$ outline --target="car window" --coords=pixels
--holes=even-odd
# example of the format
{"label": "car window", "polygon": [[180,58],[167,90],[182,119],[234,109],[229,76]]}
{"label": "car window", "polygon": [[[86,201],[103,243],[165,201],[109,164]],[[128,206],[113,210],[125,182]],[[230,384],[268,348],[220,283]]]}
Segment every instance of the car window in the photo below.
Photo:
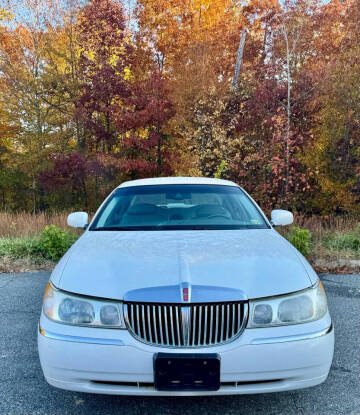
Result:
{"label": "car window", "polygon": [[154,185],[152,186],[139,186],[118,188],[112,195],[95,218],[90,230],[153,230],[210,229],[263,229],[269,227],[260,212],[251,200],[239,187],[233,186],[211,185]]}

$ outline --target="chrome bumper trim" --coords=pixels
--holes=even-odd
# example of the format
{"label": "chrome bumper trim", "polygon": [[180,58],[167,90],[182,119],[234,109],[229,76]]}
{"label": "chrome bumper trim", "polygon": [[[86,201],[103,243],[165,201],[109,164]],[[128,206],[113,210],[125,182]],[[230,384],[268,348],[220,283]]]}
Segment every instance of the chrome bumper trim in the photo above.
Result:
{"label": "chrome bumper trim", "polygon": [[250,342],[254,345],[265,344],[278,343],[298,341],[304,340],[308,340],[324,336],[332,332],[333,328],[333,324],[331,322],[331,325],[327,328],[323,330],[315,332],[288,336],[275,337],[269,338],[261,338],[255,339]]}
{"label": "chrome bumper trim", "polygon": [[123,346],[124,344],[123,340],[112,339],[94,338],[75,336],[59,334],[43,330],[39,324],[39,333],[43,336],[50,339],[64,341],[80,343],[94,344],[109,345]]}

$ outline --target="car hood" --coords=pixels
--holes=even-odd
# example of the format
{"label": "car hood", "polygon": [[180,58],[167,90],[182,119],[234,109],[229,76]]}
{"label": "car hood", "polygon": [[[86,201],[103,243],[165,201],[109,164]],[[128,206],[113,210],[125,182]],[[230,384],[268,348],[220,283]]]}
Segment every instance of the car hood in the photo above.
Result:
{"label": "car hood", "polygon": [[73,293],[122,300],[127,293],[133,290],[154,287],[175,286],[185,283],[194,286],[221,287],[240,290],[250,299],[289,293],[309,287],[313,282],[304,259],[288,242],[272,229],[260,230],[184,231],[87,231],[75,244],[54,270],[51,280],[59,288]]}

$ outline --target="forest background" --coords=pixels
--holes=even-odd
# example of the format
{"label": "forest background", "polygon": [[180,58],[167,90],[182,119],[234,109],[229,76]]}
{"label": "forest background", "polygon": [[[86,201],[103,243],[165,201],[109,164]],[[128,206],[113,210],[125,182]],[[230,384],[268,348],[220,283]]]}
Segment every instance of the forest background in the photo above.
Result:
{"label": "forest background", "polygon": [[314,0],[289,1],[280,4],[275,0],[139,0],[135,1],[99,0],[1,0],[0,25],[0,209],[34,212],[80,208],[93,211],[110,190],[125,180],[145,177],[171,175],[192,175],[215,176],[234,180],[252,194],[265,210],[281,207],[308,214],[359,213],[360,182],[360,0],[326,2]]}
{"label": "forest background", "polygon": [[27,212],[40,215],[72,210],[94,211],[110,190],[126,180],[145,177],[182,175],[218,177],[232,180],[244,187],[268,214],[273,207],[289,209],[302,218],[319,217],[322,222],[328,218],[350,218],[349,231],[355,230],[360,204],[360,0],[286,0],[35,0],[0,0],[0,210],[4,212]]}

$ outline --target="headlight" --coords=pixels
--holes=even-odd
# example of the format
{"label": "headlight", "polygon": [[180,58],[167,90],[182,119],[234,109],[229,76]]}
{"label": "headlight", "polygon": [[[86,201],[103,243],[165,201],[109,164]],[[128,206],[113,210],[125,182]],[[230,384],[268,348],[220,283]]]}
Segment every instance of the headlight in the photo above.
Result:
{"label": "headlight", "polygon": [[55,321],[67,324],[76,325],[98,327],[106,327],[125,328],[122,313],[122,307],[120,302],[104,300],[99,300],[87,297],[60,291],[54,287],[49,283],[46,288],[44,296],[43,307],[44,312],[47,317]]}
{"label": "headlight", "polygon": [[250,301],[250,315],[248,324],[248,328],[276,326],[304,323],[314,321],[323,317],[327,311],[327,301],[323,285],[320,281],[317,286],[294,294],[285,295],[277,297],[266,298],[259,300]]}

